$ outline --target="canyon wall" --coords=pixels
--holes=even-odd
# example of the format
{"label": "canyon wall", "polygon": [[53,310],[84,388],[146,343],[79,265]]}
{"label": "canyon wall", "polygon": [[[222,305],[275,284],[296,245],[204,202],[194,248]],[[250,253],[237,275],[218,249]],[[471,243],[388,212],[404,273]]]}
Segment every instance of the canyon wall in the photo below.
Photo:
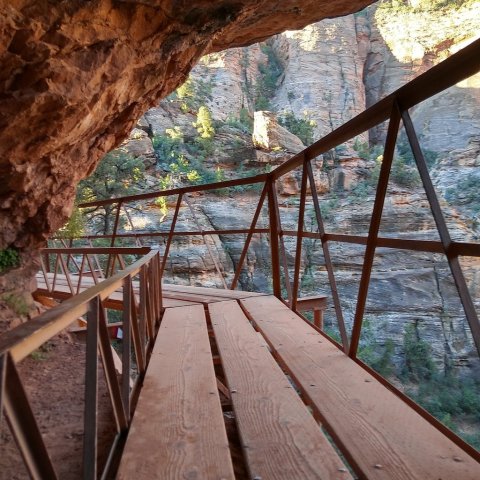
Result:
{"label": "canyon wall", "polygon": [[[193,85],[209,92],[197,100],[208,107],[217,123],[212,153],[202,160],[202,165],[211,171],[221,171],[223,178],[236,178],[240,172],[253,174],[278,165],[301,149],[302,141],[293,137],[274,121],[289,112],[299,119],[311,122],[314,140],[325,135],[478,36],[477,4],[453,16],[450,22],[440,22],[433,41],[412,20],[403,27],[401,38],[391,37],[375,7],[348,17],[316,23],[300,31],[288,31],[273,38],[265,44],[219,52],[202,59],[189,76]],[[478,368],[475,350],[446,260],[440,255],[412,253],[379,248],[375,262],[366,316],[379,344],[393,338],[398,354],[401,350],[406,325],[415,325],[419,335],[431,345],[437,365]],[[478,112],[480,104],[480,76],[476,75],[419,106],[411,112],[422,146],[432,161],[430,169],[453,239],[477,241],[480,234],[478,220],[478,166],[480,162],[480,126]],[[367,234],[374,197],[372,178],[377,166],[386,127],[382,125],[315,161],[315,178],[328,231],[357,234]],[[402,131],[399,140],[400,147],[386,201],[380,235],[419,239],[438,239],[436,228]],[[201,195],[192,199],[203,228],[249,228],[259,192],[240,192],[231,190],[219,195]],[[184,284],[222,286],[208,250],[198,239],[183,236],[172,247],[167,280]],[[195,137],[196,108],[179,108],[183,100],[172,96],[147,112],[140,124],[146,139],[164,135],[166,129],[180,128],[187,143]],[[351,327],[364,253],[363,247],[335,243],[332,253],[347,325]],[[271,288],[268,237],[256,235],[247,258],[247,265],[240,278],[242,288],[267,291]],[[302,265],[302,294],[322,293],[330,295],[322,251],[318,242],[304,242]],[[229,235],[218,235],[207,239],[227,280],[231,280],[245,239]],[[299,182],[298,172],[292,172],[278,183],[283,229],[297,229]],[[471,292],[480,311],[480,282],[478,261],[461,259]],[[152,231],[168,229],[170,211],[162,223],[152,204],[143,214],[140,224]],[[267,75],[276,85],[269,103],[270,113],[255,111],[259,92]],[[168,159],[156,158],[156,169],[150,171],[149,186],[155,185],[155,178],[169,173]],[[285,237],[288,262],[292,274],[296,243],[293,238]],[[312,220],[313,207],[309,199],[307,207],[307,228],[315,230]],[[193,226],[183,208],[179,228],[187,229]],[[335,325],[332,302],[325,318],[330,329]],[[246,123],[240,123],[242,117],[253,122],[253,144]],[[261,226],[269,225],[265,210],[260,220]],[[195,157],[186,149],[186,158],[193,164]],[[425,21],[417,14],[416,21]]]}

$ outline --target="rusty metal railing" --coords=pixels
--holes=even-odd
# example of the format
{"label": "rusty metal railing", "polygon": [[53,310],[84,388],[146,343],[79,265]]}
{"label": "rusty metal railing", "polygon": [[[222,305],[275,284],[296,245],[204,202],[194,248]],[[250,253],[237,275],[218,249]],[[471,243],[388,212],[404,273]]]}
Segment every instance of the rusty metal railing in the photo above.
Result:
{"label": "rusty metal railing", "polygon": [[[85,375],[85,407],[83,441],[83,479],[108,478],[115,467],[116,455],[126,437],[160,320],[162,305],[160,274],[160,258],[157,251],[152,251],[130,266],[42,314],[35,319],[3,334],[0,338],[0,409],[5,415],[31,478],[41,480],[58,478],[28,400],[25,389],[15,365],[46,342],[61,332],[83,315],[87,315]],[[115,420],[116,436],[110,447],[110,454],[102,472],[98,471],[97,456],[98,416],[98,360],[100,356]],[[121,373],[118,377],[109,336],[106,311],[103,303],[111,294],[121,288],[123,301]],[[139,276],[140,290],[139,301],[133,291],[132,278]]]}
{"label": "rusty metal railing", "polygon": [[[409,111],[413,107],[444,90],[466,79],[480,70],[480,39],[418,77],[304,150],[269,173],[253,177],[205,185],[185,187],[107,200],[85,203],[80,207],[88,207],[117,204],[117,213],[122,206],[130,202],[136,202],[169,196],[177,196],[177,206],[169,232],[157,232],[152,234],[168,238],[161,271],[163,275],[172,239],[178,235],[248,235],[230,287],[236,288],[252,236],[257,233],[263,234],[268,232],[271,252],[271,278],[274,295],[288,302],[294,310],[298,310],[299,280],[303,238],[319,239],[321,244],[341,341],[340,348],[355,361],[362,363],[357,357],[376,248],[383,247],[411,251],[443,254],[447,260],[472,336],[476,350],[480,355],[480,322],[459,261],[459,256],[480,257],[480,243],[454,241],[447,226]],[[351,139],[388,120],[388,129],[369,228],[367,235],[353,235],[326,230],[315,185],[313,160]],[[404,127],[439,236],[440,240],[423,240],[403,238],[380,237],[380,224],[399,130],[402,122]],[[262,184],[262,192],[249,229],[220,229],[212,231],[199,230],[184,232],[176,231],[175,226],[182,197],[193,193],[256,183]],[[347,333],[329,246],[334,243],[345,243],[365,245],[365,251],[351,335]],[[276,182],[280,178],[301,167],[301,187],[297,231],[283,230],[279,213]],[[478,453],[459,439],[441,424],[377,374],[379,379],[470,453],[478,457]],[[309,190],[312,199],[318,232],[304,231],[305,202]],[[292,236],[297,238],[292,280],[285,251],[284,238]],[[151,232],[119,233],[115,228],[113,234],[108,236],[114,246],[116,238],[138,238],[143,235],[152,236]],[[258,216],[265,202],[268,207],[269,229],[257,228]]]}

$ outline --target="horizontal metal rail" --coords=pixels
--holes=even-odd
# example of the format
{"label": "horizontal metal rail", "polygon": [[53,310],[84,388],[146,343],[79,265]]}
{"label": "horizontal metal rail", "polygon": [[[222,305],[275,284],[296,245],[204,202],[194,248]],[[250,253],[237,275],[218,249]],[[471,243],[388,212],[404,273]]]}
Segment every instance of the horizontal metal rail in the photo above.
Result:
{"label": "horizontal metal rail", "polygon": [[[159,197],[200,192],[203,192],[211,190],[216,190],[244,185],[248,185],[265,182],[270,174],[265,173],[254,176],[238,179],[193,186],[183,187],[148,193],[121,197],[121,202],[124,203],[141,200],[154,199]],[[87,208],[115,204],[119,202],[119,198],[111,198],[113,199],[108,199],[83,203],[78,206],[81,208]]]}
{"label": "horizontal metal rail", "polygon": [[[79,205],[83,207],[118,203],[118,210],[123,203],[175,194],[179,195],[229,186],[244,185],[250,182],[263,182],[268,192],[269,234],[271,250],[272,282],[274,294],[281,298],[283,293],[279,278],[283,275],[285,289],[294,306],[299,292],[292,290],[283,240],[285,236],[292,235],[297,237],[293,284],[298,289],[301,255],[301,238],[318,238],[321,242],[336,312],[337,320],[342,337],[343,348],[352,358],[356,357],[376,248],[382,247],[444,254],[449,264],[472,334],[477,350],[480,355],[480,322],[467,287],[458,256],[479,256],[480,248],[478,244],[466,242],[453,242],[450,237],[409,115],[408,109],[480,71],[480,39],[441,63],[427,71],[293,157],[268,174],[196,187],[188,187]],[[368,235],[363,236],[343,234],[325,231],[312,171],[312,160],[386,120],[390,121],[389,128],[371,221]],[[379,230],[400,121],[404,123],[414,156],[441,239],[437,241],[379,237]],[[359,289],[354,324],[349,342],[346,333],[328,245],[332,242],[342,242],[365,245],[366,249]],[[306,192],[308,182],[313,200],[318,233],[303,232],[303,214],[299,221],[297,232],[283,230],[278,210],[276,179],[302,166],[302,191]],[[160,236],[168,235],[168,245],[174,236],[183,234],[173,228],[167,233],[156,232]],[[232,286],[235,286],[245,256],[243,253]],[[248,231],[248,243],[256,226],[256,219]],[[123,235],[115,229],[112,235],[112,247],[116,237]],[[304,214],[305,192],[301,199],[300,209]],[[207,232],[212,235],[222,235],[222,230]],[[189,231],[189,235],[206,235],[205,231],[199,233]],[[263,194],[257,210],[263,205]],[[233,229],[224,231],[235,234]],[[309,178],[305,183],[307,173]]]}
{"label": "horizontal metal rail", "polygon": [[142,266],[150,262],[159,252],[153,251],[148,254],[133,264],[102,282],[63,302],[57,307],[51,309],[37,317],[34,322],[26,322],[14,329],[3,333],[0,337],[0,355],[9,351],[14,361],[18,362],[29,355],[43,344],[66,328],[77,319],[87,313],[90,301],[98,296],[102,302],[122,285],[123,280],[127,277],[132,277],[139,273]]}

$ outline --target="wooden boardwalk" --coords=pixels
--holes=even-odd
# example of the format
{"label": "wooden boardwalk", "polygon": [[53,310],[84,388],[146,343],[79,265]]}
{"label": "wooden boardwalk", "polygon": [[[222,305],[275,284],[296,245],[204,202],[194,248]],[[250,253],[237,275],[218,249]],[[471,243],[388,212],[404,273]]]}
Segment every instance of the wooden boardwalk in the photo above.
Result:
{"label": "wooden boardwalk", "polygon": [[[480,464],[355,362],[337,348],[324,336],[273,296],[190,287],[178,287],[180,295],[199,295],[198,305],[166,307],[120,465],[118,479],[226,479],[235,478],[224,420],[224,410],[232,410],[237,428],[248,478],[267,480],[339,479],[362,478],[383,480],[400,479],[436,480],[440,479],[473,480],[480,478]],[[221,403],[218,386],[219,378],[227,385],[220,390],[229,398],[229,404]],[[177,286],[165,289],[172,293]]]}
{"label": "wooden boardwalk", "polygon": [[[264,295],[259,293],[199,287],[184,286],[168,284],[162,284],[162,302],[164,308],[196,305],[200,304],[205,305],[229,299],[241,299],[253,296],[259,296]],[[40,272],[36,274],[37,285],[36,296],[41,296],[51,298],[58,300],[64,300],[84,291],[96,284],[92,277],[82,276],[80,285],[78,285],[80,278],[75,275],[70,275],[69,278],[63,274],[46,273],[46,277]],[[105,302],[105,307],[118,310],[123,310],[123,296],[121,287],[111,294]],[[131,282],[135,293],[138,299],[140,289],[138,280]]]}
{"label": "wooden boardwalk", "polygon": [[[203,479],[234,479],[238,460],[224,421],[225,410],[234,417],[242,452],[242,469],[248,472],[248,478],[267,480],[341,479],[364,478],[379,480],[430,479],[477,480],[480,476],[480,464],[410,406],[334,345],[319,331],[274,296],[250,292],[163,284],[162,291],[164,311],[120,464],[118,478],[142,480],[194,478]],[[62,299],[72,297],[72,281],[61,275],[48,274],[47,279],[39,274],[37,294]],[[107,308],[122,308],[122,287],[113,291],[104,302]],[[79,291],[83,291],[95,284],[92,278],[84,277]],[[132,281],[134,295],[140,297],[138,283]]]}

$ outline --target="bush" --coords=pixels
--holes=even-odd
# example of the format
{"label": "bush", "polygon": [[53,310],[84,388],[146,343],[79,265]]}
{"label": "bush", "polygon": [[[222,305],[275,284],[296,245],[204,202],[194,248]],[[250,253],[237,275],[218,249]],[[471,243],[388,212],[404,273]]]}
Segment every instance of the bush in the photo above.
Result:
{"label": "bush", "polygon": [[293,112],[287,112],[278,118],[280,124],[292,133],[299,137],[305,145],[309,145],[313,143],[313,139],[314,129],[316,127],[316,123],[312,120],[305,116],[305,118],[297,118]]}
{"label": "bush", "polygon": [[6,293],[2,295],[1,300],[5,302],[7,306],[11,309],[17,314],[21,316],[26,316],[29,312],[29,307],[25,299],[22,295],[14,293]]}
{"label": "bush", "polygon": [[385,377],[391,376],[395,370],[395,366],[393,362],[394,344],[391,339],[387,339],[383,345],[377,341],[375,332],[371,320],[366,317],[363,321],[361,338],[358,353],[358,357],[381,375]]}
{"label": "bush", "polygon": [[[415,165],[414,158],[409,145],[404,143],[398,143],[397,148],[398,153],[394,157],[392,164],[390,175],[390,179],[398,185],[408,188],[414,188],[420,184],[420,179],[418,171]],[[367,182],[370,186],[376,186],[378,179],[383,158],[383,148],[379,146],[370,146],[368,142],[361,142],[356,138],[353,148],[358,153],[359,157],[365,160],[374,160],[378,163],[371,172]],[[437,156],[434,152],[428,151],[428,157],[430,163],[435,163]],[[427,156],[424,152],[425,159]]]}
{"label": "bush", "polygon": [[[138,193],[139,185],[144,179],[144,173],[145,167],[141,159],[134,157],[121,148],[108,152],[100,162],[92,175],[80,182],[77,191],[77,203],[89,202],[91,201],[109,199]],[[85,217],[94,225],[97,233],[109,234],[112,226],[112,216],[117,206],[113,204],[109,204],[101,207],[96,207],[85,211]]]}
{"label": "bush", "polygon": [[169,97],[171,101],[179,100],[181,110],[185,113],[191,111],[197,110],[203,101],[204,103],[206,99],[212,100],[212,92],[214,84],[213,80],[210,79],[206,81],[201,79],[194,79],[189,76],[187,80],[172,94]]}
{"label": "bush", "polygon": [[458,180],[455,187],[447,189],[445,196],[446,200],[450,203],[467,205],[471,207],[474,212],[480,212],[480,198],[478,194],[480,182],[480,176],[475,175],[473,174]]}
{"label": "bush", "polygon": [[0,273],[12,268],[19,266],[20,260],[19,256],[18,251],[13,248],[7,248],[0,251]]}
{"label": "bush", "polygon": [[420,179],[418,171],[416,167],[409,166],[402,156],[397,156],[393,161],[391,169],[390,176],[391,180],[400,186],[408,188],[412,188],[418,186],[420,183]]}
{"label": "bush", "polygon": [[212,139],[215,134],[215,130],[213,126],[213,122],[211,114],[209,110],[206,106],[201,106],[198,111],[197,120],[193,124],[202,139]]}
{"label": "bush", "polygon": [[55,236],[62,238],[69,239],[78,238],[84,234],[85,226],[85,219],[81,210],[80,210],[76,204],[73,209],[72,213],[67,223],[60,229],[56,232]]}
{"label": "bush", "polygon": [[420,338],[417,325],[415,324],[411,324],[406,327],[404,335],[404,342],[405,360],[404,373],[409,381],[417,381],[431,379],[436,373],[436,369],[431,356],[431,348],[429,344]]}
{"label": "bush", "polygon": [[251,134],[253,130],[253,121],[249,114],[248,110],[245,108],[241,108],[238,118],[232,117],[228,117],[225,123],[230,126],[238,129],[244,133]]}

